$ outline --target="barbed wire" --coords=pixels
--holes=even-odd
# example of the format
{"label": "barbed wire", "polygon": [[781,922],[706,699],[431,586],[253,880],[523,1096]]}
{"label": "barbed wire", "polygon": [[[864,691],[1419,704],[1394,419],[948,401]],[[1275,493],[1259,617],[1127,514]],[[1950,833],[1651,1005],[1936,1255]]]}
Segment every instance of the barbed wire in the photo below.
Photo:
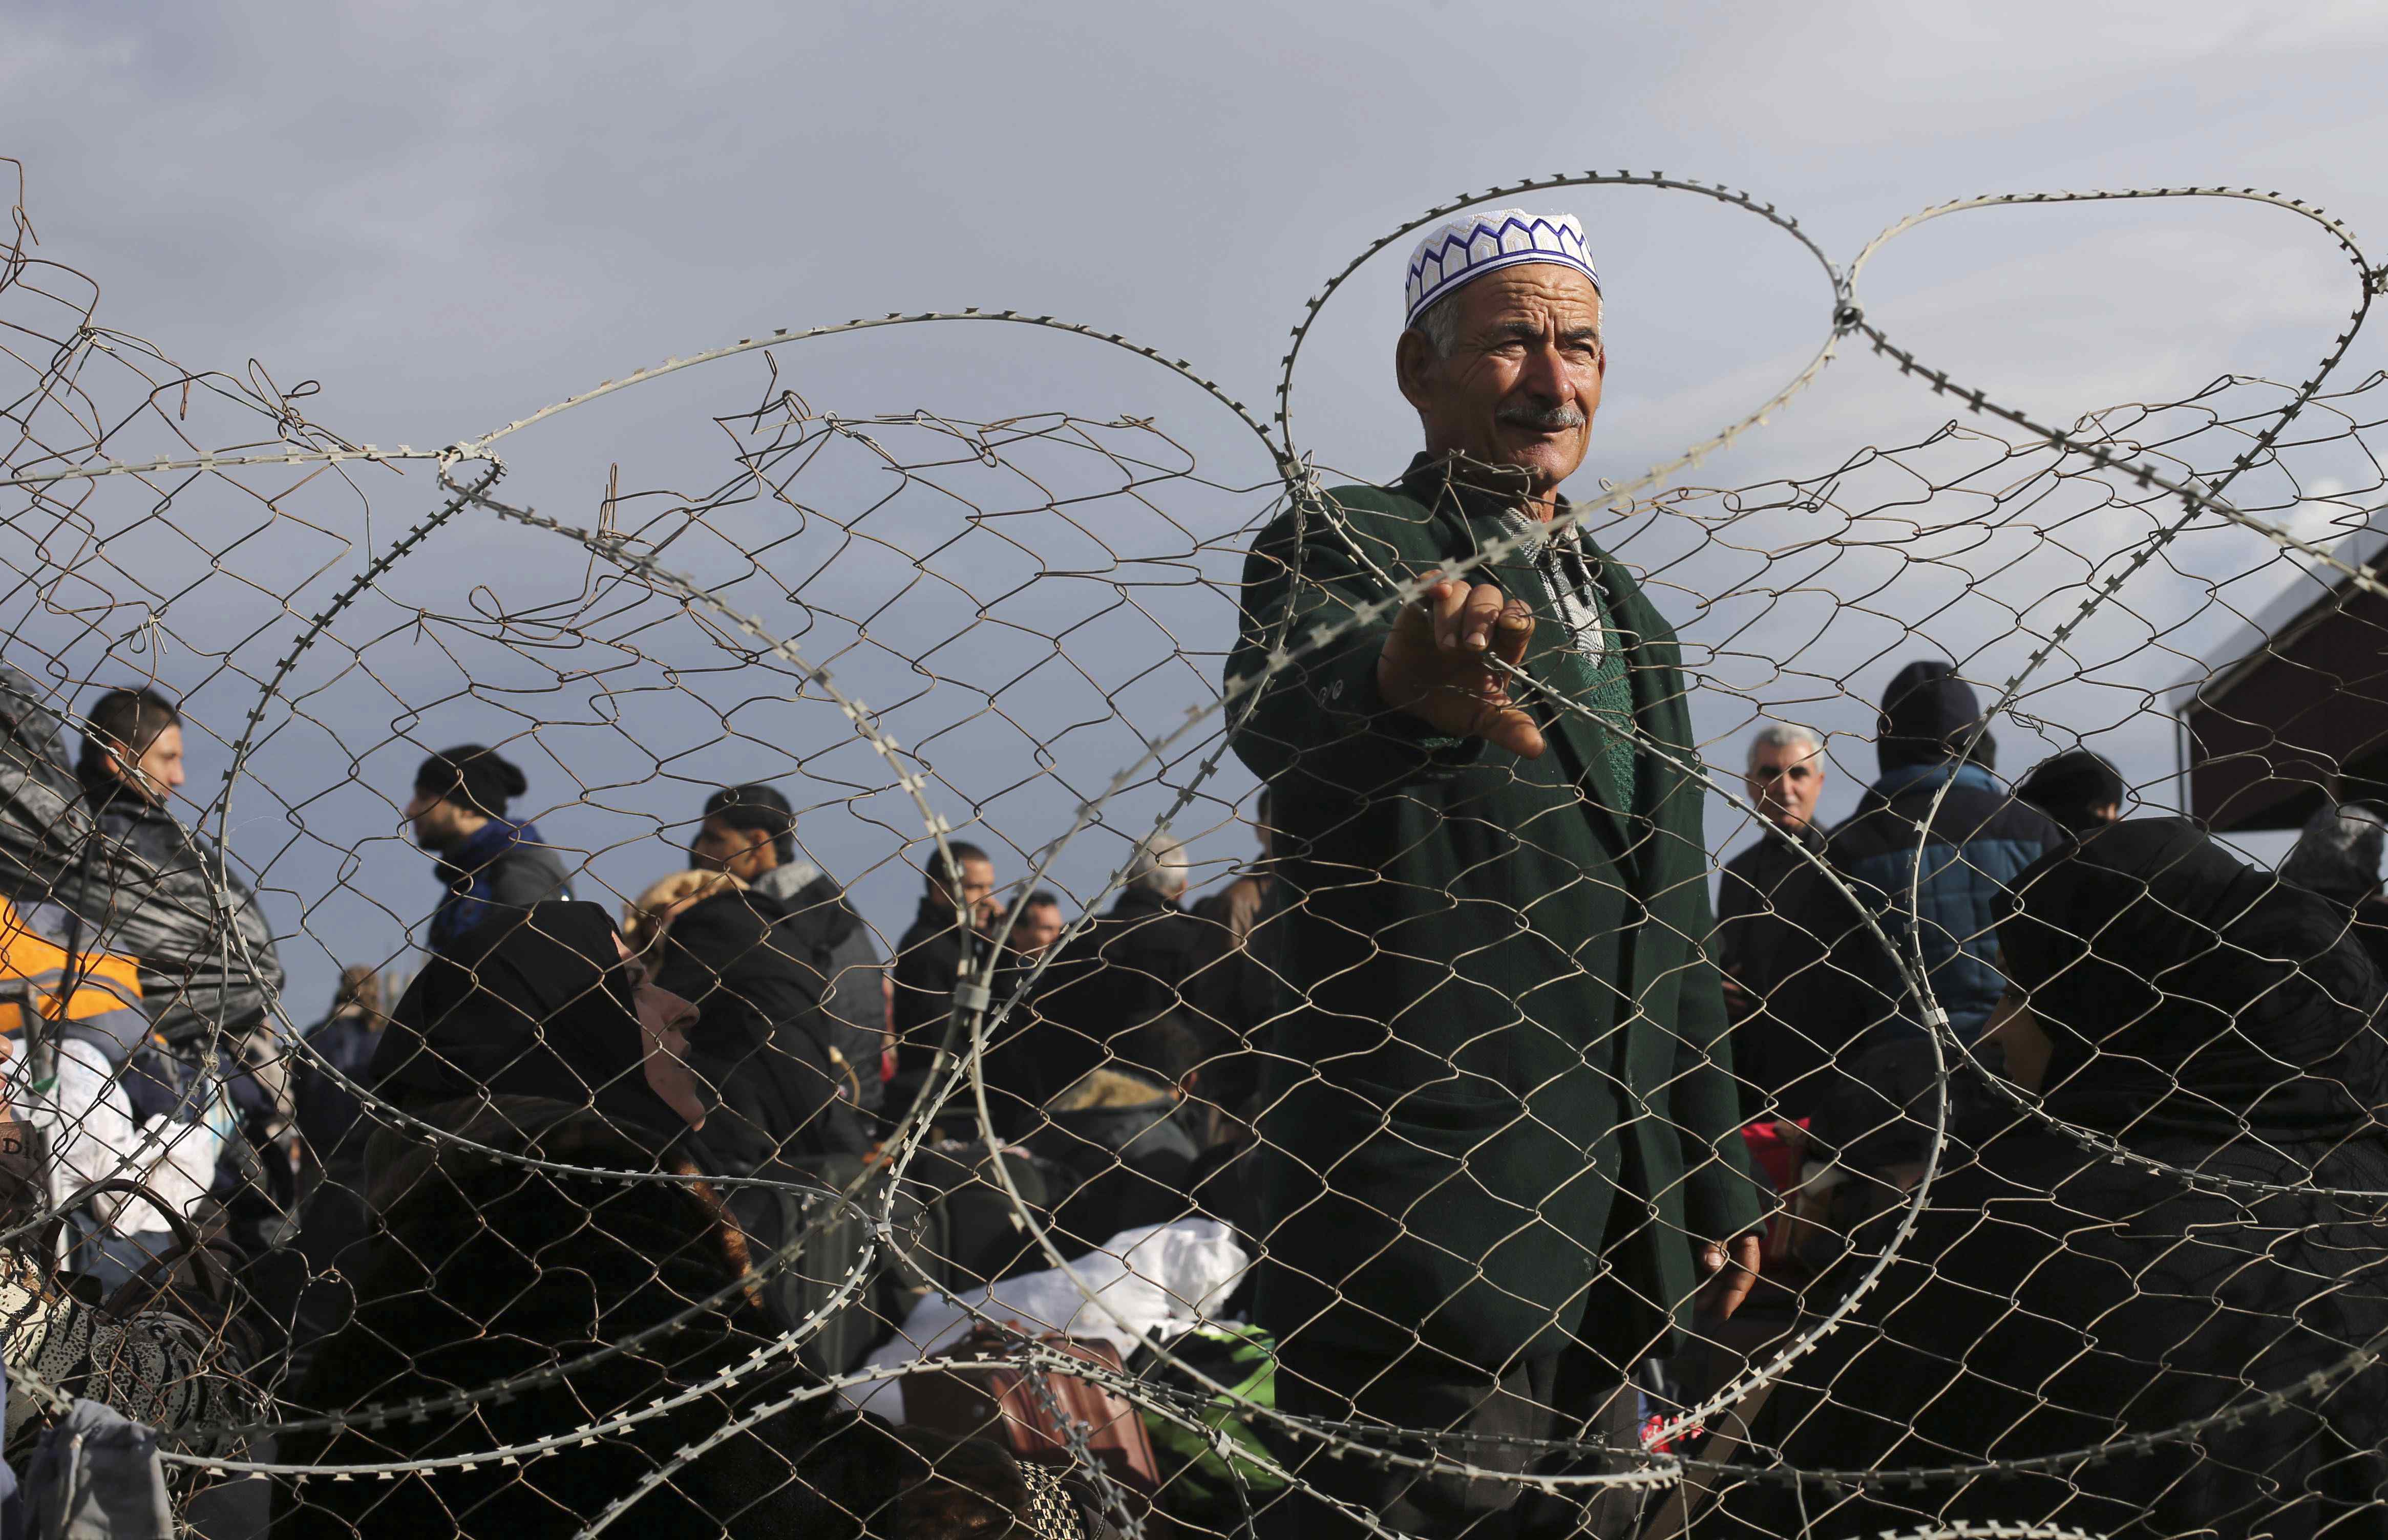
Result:
{"label": "barbed wire", "polygon": [[[193,1479],[263,1478],[293,1525],[371,1521],[317,1484],[479,1479],[595,1449],[637,1448],[614,1488],[589,1491],[570,1524],[593,1535],[665,1502],[715,1490],[717,1457],[762,1439],[798,1489],[851,1392],[1017,1373],[1024,1395],[1007,1416],[1043,1418],[1101,1522],[1142,1534],[1252,1526],[1257,1477],[1271,1504],[1381,1535],[1408,1533],[1319,1457],[1380,1488],[1504,1488],[1497,1504],[1647,1501],[1677,1492],[1700,1534],[1795,1522],[1800,1534],[1854,1533],[1855,1513],[1769,1508],[1766,1493],[1946,1491],[1945,1503],[1993,1505],[1909,1536],[2074,1534],[2013,1506],[2014,1478],[2185,1458],[2234,1471],[2209,1436],[2320,1419],[2306,1443],[2380,1424],[2387,1405],[2373,1375],[2388,1319],[2361,1325],[2379,1258],[2345,1237],[2378,1219],[2344,1206],[2388,1199],[2388,1169],[2367,1171],[2376,1124],[2307,1146],[2257,1130],[2277,1085],[2369,1072],[2379,987],[2356,958],[2369,915],[2282,886],[2224,917],[2202,919],[2176,900],[2173,867],[2223,858],[2166,831],[2172,865],[2131,869],[2139,905],[2211,939],[2151,978],[2140,956],[2106,957],[2103,915],[2088,934],[2060,927],[2078,956],[2033,979],[2004,950],[1997,961],[2015,1002],[1989,1024],[1950,1008],[1959,966],[2036,920],[2034,885],[2107,879],[2087,829],[1976,857],[1954,821],[1972,816],[1977,781],[1940,771],[1900,817],[1889,888],[1833,841],[1785,838],[1785,882],[1802,896],[1787,921],[1809,940],[1815,977],[1760,991],[1757,1011],[1715,1042],[1658,1019],[1638,995],[1607,1040],[1570,1043],[1548,1078],[1471,1105],[1456,1092],[1482,1077],[1476,1041],[1452,1044],[1421,1083],[1400,1088],[1337,1066],[1391,1050],[1410,1028],[1350,1032],[1339,991],[1362,963],[1320,973],[1291,938],[1349,928],[1338,890],[1356,881],[1430,900],[1420,913],[1456,915],[1485,898],[1395,876],[1395,845],[1381,845],[1383,865],[1318,853],[1366,821],[1439,807],[1464,825],[1482,819],[1397,787],[1315,786],[1323,774],[1271,747],[1289,701],[1313,723],[1343,711],[1320,692],[1438,586],[1474,577],[1508,585],[1587,533],[1595,509],[1620,522],[1598,581],[1648,587],[1669,577],[1702,615],[1837,590],[1848,632],[1897,613],[1902,579],[1950,588],[1934,619],[1979,598],[2009,616],[2006,630],[1945,644],[1959,658],[2023,651],[2000,688],[1944,738],[1945,765],[1978,765],[1997,719],[2077,746],[2026,696],[2114,688],[2134,656],[2180,651],[2166,637],[2248,620],[2221,588],[2277,562],[2368,625],[2363,601],[2388,599],[2369,549],[2336,537],[2369,531],[2382,481],[2363,416],[2378,376],[2332,395],[2382,271],[2325,212],[2276,193],[2204,186],[1959,199],[1907,217],[1838,267],[1797,222],[1747,193],[1651,171],[1528,178],[1429,209],[1364,249],[1309,300],[1282,359],[1271,426],[1184,359],[1078,322],[1008,311],[896,314],[778,332],[682,356],[608,382],[437,451],[357,444],[311,422],[259,368],[248,381],[184,370],[145,344],[99,328],[68,272],[32,256],[20,201],[1,297],[52,319],[0,314],[24,373],[5,485],[25,496],[0,530],[21,597],[7,625],[10,758],[0,849],[13,873],[8,932],[61,959],[45,973],[28,965],[9,1096],[57,1160],[100,1160],[108,1174],[173,1193],[234,1252],[230,1309],[196,1296],[205,1269],[185,1250],[165,1267],[120,1259],[147,1231],[79,1205],[54,1186],[0,1216],[30,1294],[8,1356],[11,1381],[56,1417],[78,1395],[120,1399],[157,1377],[275,1385],[262,1420],[204,1417],[165,1430],[162,1459]],[[1795,240],[1823,270],[1828,322],[1812,354],[1755,411],[1543,524],[1474,536],[1429,562],[1404,556],[1365,495],[1329,486],[1293,426],[1295,370],[1326,306],[1371,259],[1428,225],[1499,198],[1602,185],[1683,193],[1756,215]],[[1967,385],[1891,339],[1862,305],[1859,279],[1889,242],[1939,217],[2005,206],[2231,198],[2282,208],[2322,229],[2354,270],[2358,292],[2344,324],[2312,372],[2289,386],[2229,376],[2178,402],[2113,409],[2064,429]],[[1954,1257],[1999,1210],[2004,1162],[2054,1142],[2092,1164],[2049,1167],[2014,1191],[2097,1231],[2190,1226],[2118,1267],[2124,1292],[2100,1308],[2158,1332],[2180,1253],[2221,1245],[2223,1231],[2247,1236],[2229,1268],[2201,1276],[2213,1310],[2261,1320],[2275,1336],[2201,1373],[2232,1397],[2204,1410],[2191,1391],[2114,1405],[2023,1378],[2017,1393],[2082,1440],[2022,1449],[1949,1446],[1941,1403],[1989,1382],[1963,1356],[1946,1360],[1947,1383],[1906,1410],[1861,1384],[1871,1353],[1931,1354],[1917,1323],[1932,1289],[1982,1290]],[[1543,1309],[1541,1274],[1494,1281],[1503,1248],[1541,1232],[1570,1187],[1603,1182],[1609,1231],[1584,1287],[1620,1317],[1660,1323],[1603,1370],[1610,1404],[1645,1407],[1632,1445],[1584,1425],[1574,1437],[1254,1399],[1244,1370],[1207,1358],[1198,1326],[1235,1289],[1242,1317],[1269,1326],[1280,1387],[1350,1349],[1238,1279],[1302,1280],[1378,1344],[1378,1376],[1405,1353],[1450,1358],[1440,1317]],[[859,418],[819,412],[780,383],[780,353],[808,341],[933,322],[1023,325],[1099,341],[1161,366],[1260,442],[1271,463],[1264,480],[1217,480],[1198,471],[1192,437],[1151,416],[1060,413],[984,422],[924,410]],[[445,864],[440,912],[498,903],[457,841],[501,824],[515,847],[553,848],[503,814],[458,835],[430,827],[442,801],[474,811],[464,764],[531,757],[577,787],[568,811],[594,838],[576,866],[543,856],[575,890],[605,891],[659,934],[645,966],[706,986],[681,1027],[630,1026],[636,998],[611,957],[578,951],[568,928],[591,923],[533,906],[518,941],[494,933],[484,952],[410,929],[373,883],[360,878],[375,834],[356,792],[393,753],[430,752],[404,816]],[[713,420],[732,448],[732,473],[705,492],[631,490],[616,472],[592,525],[494,495],[514,472],[494,447],[571,410],[703,366],[757,355],[769,372],[760,403]],[[2214,1042],[2249,1041],[2250,1024],[2285,1008],[2354,1025],[2311,1065],[2259,1050],[2286,1077],[2236,1109],[2237,1132],[2217,1149],[2143,1127],[2204,1094],[2190,1052],[2156,1074],[2154,1100],[2117,1127],[2077,1089],[2092,1069],[2111,1076],[2148,1062],[2054,1013],[2070,971],[2104,966],[2141,988],[2152,1012],[2215,1009],[2195,992],[2270,980],[2222,1012]],[[1734,489],[1667,488],[1822,377],[1847,338],[1861,337],[1899,372],[2028,438],[1956,427],[1814,476]],[[1488,1206],[1502,1140],[1568,1138],[1551,1121],[1556,1088],[1620,1054],[1635,1022],[1672,1036],[1671,1071],[1603,1070],[1625,1089],[1605,1155],[1583,1144],[1510,1233],[1466,1255],[1431,1237],[1452,1200],[1337,1189],[1339,1165],[1392,1144],[1444,1162]],[[432,1158],[414,1187],[438,1179],[481,1229],[561,1222],[592,1256],[639,1254],[607,1225],[660,1227],[673,1237],[648,1277],[600,1280],[585,1322],[519,1366],[485,1352],[521,1306],[457,1302],[437,1281],[481,1255],[433,1198],[386,1189],[404,1166],[400,1136]],[[1756,1340],[1624,1278],[1619,1257],[1673,1254],[1688,1264],[1701,1237],[1680,1190],[1720,1181],[1765,1191],[1766,1230],[1812,1234],[1805,1280],[1764,1306],[1775,1323]],[[699,838],[769,845],[826,824],[850,872],[808,909],[759,880],[795,857],[654,902],[625,880],[690,809],[667,812],[655,794],[776,779],[826,796],[807,807],[781,802],[782,832],[708,808]],[[1662,664],[1627,666],[1632,721],[1620,720],[1538,660],[1489,663],[1550,734],[1631,743],[1628,776],[1763,828],[1772,814],[1756,791],[1702,764],[1707,741],[1675,742],[1631,691]],[[192,1120],[256,1088],[259,1056],[351,1107],[352,1143],[301,1201],[269,1167],[209,1197],[175,1151],[238,1142],[289,1164],[300,1145],[248,1113],[247,1132]],[[426,938],[432,961],[396,1014],[370,1067],[298,1030],[280,953],[397,959]],[[1781,1096],[1732,1042],[1756,1043],[1820,979],[1835,996],[1835,1029],[1851,1030],[1821,1056],[1843,1104],[1896,1065],[1864,1056],[1908,1041],[1917,1051],[1915,1097],[1881,1114],[1822,1103],[1807,1121],[1783,1117]],[[141,779],[157,733],[133,705],[76,709],[75,691],[111,688],[133,656],[180,694],[176,742],[237,718],[217,791],[185,826]],[[644,1048],[589,1087],[589,1122],[506,1102],[556,1054],[557,1023],[610,1009]],[[86,1308],[52,1280],[59,1270],[121,1277],[96,1319],[189,1319],[195,1357],[162,1351],[129,1372],[77,1359],[57,1344]],[[844,1086],[770,1129],[769,1152],[725,1158],[698,1125],[693,1157],[658,1158],[651,1131],[609,1105],[663,1105],[676,1063],[708,1086],[722,1140],[785,1116],[797,1085]],[[1219,911],[1194,915],[1163,890],[1170,877],[1217,856],[1188,854],[1250,826],[1278,843],[1241,881],[1277,885],[1238,930]],[[371,547],[354,513],[301,511],[324,470],[369,507],[349,462],[400,475],[425,462],[440,499],[393,541]],[[1378,966],[1425,965],[1420,1010],[1486,984],[1466,956],[1438,958],[1423,929],[1388,909],[1356,935]],[[1638,918],[1569,948],[1673,936],[1670,991],[1703,988],[1708,953],[1729,943],[1660,917],[1658,892],[1625,892]],[[1301,1125],[1330,1105],[1320,1095],[1376,1097],[1356,1148],[1326,1149],[1319,1196],[1271,1209],[1307,1166]],[[1505,1003],[1498,1033],[1527,1053],[1555,1032],[1528,997],[1538,990],[1618,985],[1569,951]],[[2079,578],[2033,596],[2017,577],[2015,599],[1931,537],[1954,528],[2014,552],[1993,570],[2021,574],[2033,560],[2077,562]],[[1452,1290],[1404,1320],[1371,1303],[1369,1268],[1458,1266]],[[1306,1271],[1313,1203],[1355,1202],[1371,1212],[1339,1277]],[[84,984],[119,956],[159,1032],[111,1036]],[[1685,1124],[1668,1100],[1720,1072],[1756,1096],[1756,1116],[1726,1126]],[[1499,900],[1515,935],[1543,935],[1536,910],[1625,878],[1541,866],[1544,890]],[[876,1488],[856,1533],[900,1516],[923,1490],[1004,1502],[929,1458],[926,1477]],[[912,934],[900,941],[864,921],[854,895],[910,877],[928,892]],[[1717,644],[1683,675],[1709,700],[1785,720],[1798,704],[1729,683]],[[2120,1220],[2066,1195],[2108,1164],[2178,1196],[2150,1196]],[[1057,1382],[1104,1396],[1140,1430],[1141,1452],[1099,1445]],[[540,1001],[518,1052],[485,1081],[457,1067],[517,1029],[497,1009],[506,989]],[[1635,1188],[1611,1146],[1651,1136],[1678,1146],[1672,1189]],[[892,958],[887,1052],[896,1067],[855,1062],[880,1040],[873,1010],[833,1014],[830,1002],[851,978],[875,996]],[[484,1262],[521,1269],[524,1299],[591,1264],[513,1243]],[[2003,890],[1997,926],[1951,935],[1948,879]],[[908,1315],[995,1330],[1010,1345],[1001,1357],[913,1339]],[[1825,1160],[1758,1177],[1740,1127],[1823,1151]],[[869,962],[832,964],[830,942],[797,959],[808,915],[833,907]],[[1870,713],[1846,650],[1803,705],[1821,723],[1838,701]],[[455,1342],[391,1340],[379,1325],[441,1297]],[[1038,1340],[1045,1330],[1132,1345],[1141,1368],[1113,1370]],[[757,700],[794,713],[774,730],[802,731],[821,747],[767,743],[737,719]],[[521,1407],[558,1395],[581,1410],[529,1437],[499,1433]],[[1530,783],[1461,754],[1445,766],[1480,799]],[[2055,1041],[2065,1075],[2043,1084],[2012,1060],[2031,1031]],[[205,506],[221,487],[263,510],[264,524],[226,536]],[[1137,953],[1138,932],[1186,921],[1174,978]],[[1681,1385],[1644,1387],[1635,1365],[1676,1344],[1695,1366]],[[1178,1244],[1225,1274],[1150,1277],[1148,1247]],[[407,560],[442,541],[517,569],[436,570]],[[2221,577],[2197,577],[2177,549],[2242,535]],[[2082,663],[2080,647],[2112,630],[2113,611],[2146,634],[2105,663]],[[2355,468],[2371,480],[2308,494],[2291,459]],[[1211,1460],[1242,1506],[1223,1520],[1189,1496]],[[761,927],[746,952],[701,956],[703,924]],[[2020,1281],[1985,1339],[2045,1324]],[[1818,1189],[1888,1193],[1877,1212],[1816,1212]],[[1166,1429],[1204,1453],[1163,1476],[1150,1441]],[[292,832],[258,860],[252,800],[273,809]],[[1146,1119],[1124,1145],[1086,1133],[1115,1105]],[[998,888],[988,854],[964,834],[1009,845],[1026,875]],[[202,975],[255,998],[239,1011],[193,1003]],[[1543,1330],[1592,1355],[1605,1327],[1563,1327],[1563,1300]],[[1244,813],[1238,764],[1280,799],[1277,814]],[[1720,1418],[1754,1424],[1735,1453],[1704,1456]],[[145,1117],[130,1099],[142,1079],[176,1080],[160,1112]],[[723,1060],[724,1022],[761,1023],[746,1056]],[[1479,1369],[1495,1399],[1522,1396],[1564,1424],[1548,1388],[1516,1394]],[[2165,1218],[2193,1197],[2230,1205],[2237,1218]],[[821,705],[846,726],[827,738],[788,726]],[[1921,510],[1905,535],[1862,536],[1867,519]],[[2053,1233],[2051,1269],[2103,1254]],[[225,1452],[272,1434],[294,1458],[242,1458]],[[591,565],[576,587],[545,552],[576,548]],[[1191,1177],[1204,1155],[1233,1193],[1206,1199]],[[1839,533],[1789,535],[1780,515],[1840,520]],[[2153,714],[2153,691],[2102,731],[2125,734]],[[2334,806],[2346,764],[2296,794]],[[2360,1483],[2359,1449],[2310,1479]],[[742,990],[798,988],[807,1016]],[[1708,840],[1691,877],[1706,894],[1721,845]],[[98,875],[60,852],[111,842]],[[2253,1309],[2240,1295],[2263,1287],[2310,1292]],[[119,511],[103,494],[137,482],[148,502]],[[341,1374],[396,1357],[381,1388]],[[1923,517],[1937,501],[1981,506],[1937,526]],[[1614,640],[1622,589],[1606,590],[1600,625]],[[965,1243],[972,1216],[999,1214],[994,1239]],[[2285,956],[2282,928],[2302,923],[2314,944]],[[2321,504],[2353,516],[2319,535],[2309,522]],[[2352,1340],[2305,1323],[2313,1310],[2344,1319]],[[1165,1141],[1180,1177],[1154,1177],[1153,1148]],[[1826,629],[1769,661],[1779,677]],[[1005,832],[1023,819],[1062,832],[1024,841]],[[63,1218],[64,1256],[32,1239]],[[2331,421],[2305,439],[2288,435],[2317,409]],[[1681,835],[1645,832],[1640,863]],[[1036,1286],[1047,1320],[1006,1290]],[[347,1224],[347,1246],[324,1255],[319,1237]],[[1125,1283],[1175,1301],[1156,1316]],[[1225,1021],[1219,978],[1244,989]],[[1908,476],[1921,494],[1860,488]],[[2110,1353],[2085,1325],[2075,1354]],[[1899,1452],[1917,1441],[1949,1458],[1922,1461]],[[2145,1368],[2160,1385],[2176,1367],[2160,1354]],[[85,745],[83,762],[64,759],[64,729]]]}

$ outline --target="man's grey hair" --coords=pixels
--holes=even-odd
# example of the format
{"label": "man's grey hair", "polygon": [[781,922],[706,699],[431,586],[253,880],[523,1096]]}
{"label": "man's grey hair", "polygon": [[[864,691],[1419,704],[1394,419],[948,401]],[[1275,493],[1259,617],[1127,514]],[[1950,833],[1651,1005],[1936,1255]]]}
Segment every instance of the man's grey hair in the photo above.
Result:
{"label": "man's grey hair", "polygon": [[1141,890],[1166,898],[1174,898],[1185,890],[1189,864],[1181,842],[1167,834],[1154,834],[1139,843],[1128,865],[1125,885],[1129,890]]}
{"label": "man's grey hair", "polygon": [[1437,359],[1449,358],[1459,344],[1459,310],[1450,300],[1458,290],[1453,290],[1437,299],[1406,329],[1419,333],[1427,341]]}
{"label": "man's grey hair", "polygon": [[1458,310],[1449,301],[1451,297],[1447,293],[1429,307],[1408,329],[1423,335],[1437,359],[1448,358],[1458,345]]}
{"label": "man's grey hair", "polygon": [[1795,724],[1770,723],[1759,729],[1750,741],[1747,763],[1750,767],[1755,767],[1759,751],[1766,748],[1796,748],[1804,750],[1810,756],[1821,756],[1823,745],[1819,735],[1808,727]]}

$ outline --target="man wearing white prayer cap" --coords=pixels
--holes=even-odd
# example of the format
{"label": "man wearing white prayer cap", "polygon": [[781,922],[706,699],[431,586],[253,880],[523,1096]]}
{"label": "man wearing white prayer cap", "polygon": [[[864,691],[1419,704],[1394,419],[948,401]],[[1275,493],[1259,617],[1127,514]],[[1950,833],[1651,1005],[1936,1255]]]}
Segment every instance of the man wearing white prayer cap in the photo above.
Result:
{"label": "man wearing white prayer cap", "polygon": [[[1409,259],[1394,371],[1423,431],[1425,448],[1391,484],[1343,486],[1267,528],[1247,559],[1241,632],[1226,677],[1260,687],[1232,747],[1274,792],[1278,911],[1266,922],[1289,1003],[1257,1044],[1268,1079],[1257,1105],[1247,1228],[1264,1250],[1253,1310],[1278,1341],[1277,1406],[1306,1417],[1480,1435],[1448,1451],[1494,1473],[1542,1474],[1630,1470],[1641,1457],[1538,1452],[1530,1442],[1553,1438],[1637,1449],[1633,1370],[1737,1306],[1755,1282],[1764,1199],[1743,1147],[1720,981],[1700,943],[1712,930],[1697,758],[1672,631],[1558,489],[1584,460],[1605,379],[1602,288],[1575,217],[1508,208],[1469,213],[1429,233]],[[1471,1536],[1634,1533],[1637,1497],[1578,1484],[1521,1500],[1522,1482],[1346,1458],[1307,1459],[1304,1482],[1408,1534]],[[1359,1534],[1364,1526],[1300,1491],[1266,1516],[1277,1534]],[[1452,574],[1390,607],[1419,577]]]}

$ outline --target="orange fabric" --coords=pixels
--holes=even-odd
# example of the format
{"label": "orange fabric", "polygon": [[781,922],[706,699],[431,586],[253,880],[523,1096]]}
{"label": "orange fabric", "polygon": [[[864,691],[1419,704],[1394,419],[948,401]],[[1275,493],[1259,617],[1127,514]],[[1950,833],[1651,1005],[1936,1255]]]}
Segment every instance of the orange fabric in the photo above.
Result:
{"label": "orange fabric", "polygon": [[[0,899],[0,981],[31,980],[37,986],[36,1003],[42,1014],[55,1018],[57,1015],[57,990],[69,959],[63,947],[28,928],[11,903]],[[135,1004],[141,997],[135,965],[131,959],[108,953],[85,953],[78,960],[81,978],[64,1014],[67,1020],[83,1020]],[[20,1032],[24,1025],[22,1006],[10,1003],[0,1005],[0,1035]]]}

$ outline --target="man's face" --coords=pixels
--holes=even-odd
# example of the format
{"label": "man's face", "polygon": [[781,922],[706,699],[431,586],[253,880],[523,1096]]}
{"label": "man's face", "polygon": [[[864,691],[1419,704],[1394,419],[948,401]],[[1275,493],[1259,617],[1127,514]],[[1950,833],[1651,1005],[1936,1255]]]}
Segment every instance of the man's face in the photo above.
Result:
{"label": "man's face", "polygon": [[418,845],[426,850],[443,852],[453,848],[462,839],[458,808],[444,798],[417,789],[401,814],[409,823]]}
{"label": "man's face", "polygon": [[1810,823],[1824,779],[1821,757],[1806,745],[1760,744],[1754,749],[1746,782],[1750,800],[1762,814],[1778,827],[1787,829],[1800,828]]}
{"label": "man's face", "polygon": [[184,735],[180,726],[169,724],[157,734],[146,750],[133,763],[130,775],[125,773],[121,760],[117,761],[119,779],[151,804],[163,804],[172,791],[185,784]]}
{"label": "man's face", "polygon": [[[995,917],[992,901],[995,880],[991,861],[984,858],[968,858],[959,863],[962,880],[961,903],[975,927],[984,928]],[[941,877],[932,884],[932,894],[940,904],[950,904],[953,901]],[[934,859],[933,871],[942,867],[942,862]]]}
{"label": "man's face", "polygon": [[723,871],[750,882],[778,865],[771,838],[761,830],[734,828],[716,816],[705,816],[690,849],[695,865],[701,869]]}
{"label": "man's face", "polygon": [[1057,941],[1064,927],[1059,905],[1044,903],[1025,905],[1010,928],[1010,945],[1022,958],[1032,960],[1039,956]]}
{"label": "man's face", "polygon": [[1465,284],[1439,303],[1454,309],[1452,350],[1440,357],[1422,333],[1404,332],[1397,352],[1397,370],[1404,395],[1419,412],[1429,453],[1458,451],[1475,461],[1525,471],[1532,496],[1544,498],[1581,464],[1601,396],[1605,371],[1600,297],[1591,280],[1574,269],[1539,261],[1504,269]]}

